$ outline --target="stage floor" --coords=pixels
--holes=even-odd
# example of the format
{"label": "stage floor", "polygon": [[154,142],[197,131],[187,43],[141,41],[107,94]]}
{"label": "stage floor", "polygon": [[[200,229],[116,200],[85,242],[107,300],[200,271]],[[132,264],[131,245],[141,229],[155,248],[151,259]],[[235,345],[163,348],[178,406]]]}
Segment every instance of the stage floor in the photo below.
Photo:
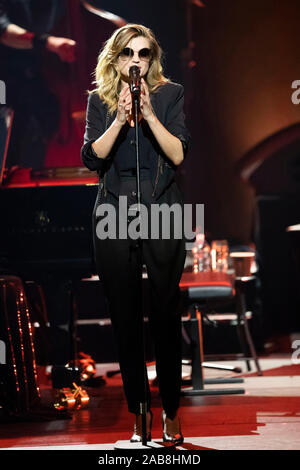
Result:
{"label": "stage floor", "polygon": [[[239,366],[243,369],[244,384],[205,385],[205,388],[245,388],[245,395],[223,395],[188,397],[182,397],[180,413],[182,429],[185,439],[184,443],[177,449],[194,450],[300,450],[300,364],[292,364],[291,355],[279,354],[261,358],[260,362],[264,375],[260,378],[254,373],[246,373],[245,361],[230,361],[221,363]],[[90,403],[87,409],[76,411],[71,419],[62,419],[43,422],[28,422],[0,424],[0,449],[92,450],[112,450],[115,442],[130,439],[133,426],[134,417],[128,413],[122,386],[120,374],[107,378],[105,372],[117,369],[118,364],[98,364],[96,373],[104,377],[106,384],[96,388],[88,388]],[[161,416],[161,406],[157,386],[151,386],[152,400],[152,408],[154,415],[152,438],[155,442],[162,443]],[[43,402],[51,400],[51,384],[41,375],[41,391]],[[239,375],[205,368],[205,378],[240,376]],[[155,377],[154,365],[149,365],[148,372],[150,380]],[[183,366],[183,377],[190,373],[190,366]]]}

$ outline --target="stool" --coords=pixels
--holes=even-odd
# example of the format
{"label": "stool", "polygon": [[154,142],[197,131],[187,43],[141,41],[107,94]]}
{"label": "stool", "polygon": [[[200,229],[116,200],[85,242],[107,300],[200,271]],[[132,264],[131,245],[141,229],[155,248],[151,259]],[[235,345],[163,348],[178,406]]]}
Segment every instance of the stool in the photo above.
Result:
{"label": "stool", "polygon": [[288,235],[294,263],[295,271],[297,276],[298,284],[300,281],[300,224],[295,225],[287,226],[286,231]]}
{"label": "stool", "polygon": [[[251,369],[249,360],[247,357],[247,345],[249,348],[251,357],[254,361],[257,371],[257,375],[261,376],[263,375],[260,366],[254,345],[249,329],[248,324],[246,304],[245,295],[246,295],[247,283],[255,279],[255,276],[251,276],[235,277],[236,301],[237,327],[240,342],[246,359],[247,368],[249,372]],[[243,335],[245,335],[246,341],[244,341]]]}
{"label": "stool", "polygon": [[[240,328],[244,327],[246,338],[250,347],[251,353],[261,374],[254,346],[248,328],[245,309],[244,289],[245,281],[240,279],[236,287],[236,293],[231,278],[227,273],[219,272],[200,272],[198,273],[183,273],[180,284],[180,286],[186,306],[189,312],[188,319],[191,325],[192,365],[192,389],[183,389],[182,395],[200,395],[243,394],[245,389],[204,389],[204,384],[237,383],[243,383],[243,379],[239,378],[204,380],[202,368],[206,365],[204,362],[202,328],[202,315],[207,308],[207,304],[216,306],[235,299],[237,304],[236,311],[238,322],[239,339],[242,341],[242,337],[240,333]],[[225,367],[214,365],[213,368],[223,369]],[[244,342],[242,347],[245,353]],[[234,370],[234,368],[228,368],[228,370]]]}

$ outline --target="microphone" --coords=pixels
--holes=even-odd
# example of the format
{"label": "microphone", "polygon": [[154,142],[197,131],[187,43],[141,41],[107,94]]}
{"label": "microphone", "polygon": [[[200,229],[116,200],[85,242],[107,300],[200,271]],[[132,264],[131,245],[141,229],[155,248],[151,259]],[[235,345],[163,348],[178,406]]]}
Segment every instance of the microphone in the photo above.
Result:
{"label": "microphone", "polygon": [[141,82],[140,71],[139,67],[135,66],[131,66],[129,69],[130,84],[130,88],[131,92],[134,96],[135,97],[139,97],[139,96],[141,92]]}

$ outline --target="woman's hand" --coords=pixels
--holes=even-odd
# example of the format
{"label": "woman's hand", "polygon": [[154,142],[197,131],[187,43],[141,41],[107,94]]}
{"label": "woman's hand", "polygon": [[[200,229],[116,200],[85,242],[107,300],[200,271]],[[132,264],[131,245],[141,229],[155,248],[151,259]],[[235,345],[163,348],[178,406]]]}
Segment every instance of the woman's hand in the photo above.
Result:
{"label": "woman's hand", "polygon": [[144,79],[142,77],[141,81],[141,85],[140,106],[140,110],[144,119],[147,121],[151,121],[155,118],[153,110],[151,104],[149,92],[148,87]]}
{"label": "woman's hand", "polygon": [[132,98],[130,89],[129,85],[125,85],[127,86],[124,86],[120,93],[118,104],[117,111],[116,119],[119,124],[123,126],[126,122],[128,118],[131,113],[132,107]]}

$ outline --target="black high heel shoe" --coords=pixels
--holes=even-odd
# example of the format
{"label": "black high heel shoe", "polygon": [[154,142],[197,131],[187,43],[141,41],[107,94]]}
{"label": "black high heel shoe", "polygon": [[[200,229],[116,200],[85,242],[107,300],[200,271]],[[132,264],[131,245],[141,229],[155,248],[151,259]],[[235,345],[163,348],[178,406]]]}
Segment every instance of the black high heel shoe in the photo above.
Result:
{"label": "black high heel shoe", "polygon": [[[142,416],[140,415],[136,415],[136,420],[134,426],[134,431],[132,436],[130,440],[130,442],[142,442]],[[149,410],[150,416],[150,430],[147,434],[146,438],[147,442],[151,441],[151,432],[152,428],[153,414],[151,410]]]}
{"label": "black high heel shoe", "polygon": [[162,417],[163,435],[163,441],[171,443],[175,446],[177,446],[183,443],[184,439],[184,438],[181,432],[181,428],[179,418],[178,419],[179,429],[177,433],[173,435],[172,435],[167,432],[166,419],[167,417],[165,412],[163,409],[162,413]]}

